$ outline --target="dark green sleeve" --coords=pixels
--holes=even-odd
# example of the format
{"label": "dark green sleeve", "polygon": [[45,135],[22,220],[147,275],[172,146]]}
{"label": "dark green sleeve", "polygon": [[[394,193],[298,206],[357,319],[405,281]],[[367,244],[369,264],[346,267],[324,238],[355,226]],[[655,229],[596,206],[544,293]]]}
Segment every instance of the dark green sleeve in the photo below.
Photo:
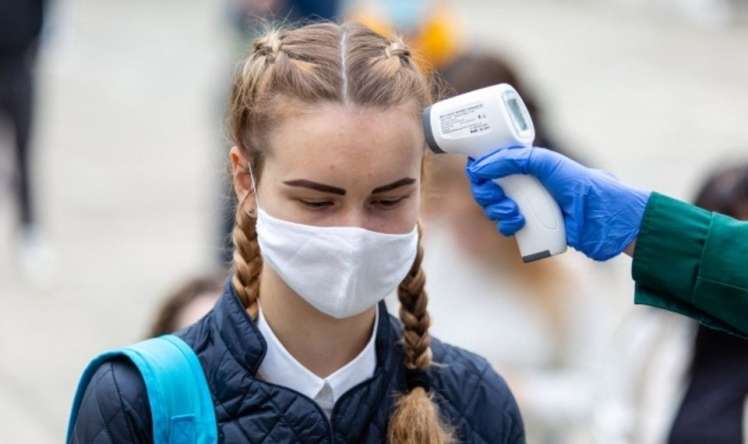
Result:
{"label": "dark green sleeve", "polygon": [[685,315],[695,319],[710,327],[739,336],[748,337],[748,222],[741,222],[726,216],[710,212],[654,192],[647,205],[635,250],[632,272],[636,284],[635,303],[654,306]]}

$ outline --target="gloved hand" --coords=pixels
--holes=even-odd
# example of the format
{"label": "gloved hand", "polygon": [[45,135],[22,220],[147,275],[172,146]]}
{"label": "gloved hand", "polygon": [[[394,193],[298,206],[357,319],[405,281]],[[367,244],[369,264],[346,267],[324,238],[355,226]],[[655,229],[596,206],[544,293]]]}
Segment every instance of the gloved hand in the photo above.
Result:
{"label": "gloved hand", "polygon": [[524,220],[516,204],[506,196],[499,186],[491,180],[513,174],[529,174],[536,177],[550,193],[561,209],[565,223],[567,241],[569,245],[595,260],[605,260],[619,254],[636,238],[650,193],[626,186],[607,173],[586,167],[560,154],[541,148],[513,148],[499,150],[476,160],[469,160],[466,168],[475,200],[483,207],[487,216],[496,222],[500,232],[508,237],[524,226]]}

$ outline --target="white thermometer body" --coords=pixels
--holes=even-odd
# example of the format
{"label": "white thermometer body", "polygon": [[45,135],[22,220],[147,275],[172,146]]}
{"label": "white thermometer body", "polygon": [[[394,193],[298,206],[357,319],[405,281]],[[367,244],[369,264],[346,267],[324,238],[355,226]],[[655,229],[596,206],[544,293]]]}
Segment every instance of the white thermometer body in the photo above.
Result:
{"label": "white thermometer body", "polygon": [[[477,158],[494,150],[522,146],[531,147],[535,137],[534,126],[524,103],[514,88],[507,84],[499,84],[470,92],[438,102],[425,109],[423,115],[424,130],[428,144],[435,153],[455,153]],[[566,239],[564,223],[560,209],[552,197],[536,178],[528,175],[514,175],[495,180],[508,196],[517,203],[527,223],[515,235],[523,261],[528,262],[563,253],[566,249]]]}

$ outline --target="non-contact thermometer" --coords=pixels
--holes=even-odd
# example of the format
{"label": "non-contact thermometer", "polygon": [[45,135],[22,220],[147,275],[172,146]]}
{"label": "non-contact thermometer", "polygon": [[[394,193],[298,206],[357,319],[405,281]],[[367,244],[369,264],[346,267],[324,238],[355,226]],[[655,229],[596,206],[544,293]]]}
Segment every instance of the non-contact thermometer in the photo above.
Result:
{"label": "non-contact thermometer", "polygon": [[[515,89],[507,84],[499,84],[459,95],[436,103],[423,111],[423,122],[426,140],[434,153],[455,153],[477,158],[492,151],[521,146],[531,147],[535,137],[534,126],[525,104]],[[513,175],[495,180],[508,196],[517,203],[527,224],[515,234],[523,261],[530,262],[562,253],[567,249],[564,223],[560,209],[552,197],[536,178],[528,175]]]}

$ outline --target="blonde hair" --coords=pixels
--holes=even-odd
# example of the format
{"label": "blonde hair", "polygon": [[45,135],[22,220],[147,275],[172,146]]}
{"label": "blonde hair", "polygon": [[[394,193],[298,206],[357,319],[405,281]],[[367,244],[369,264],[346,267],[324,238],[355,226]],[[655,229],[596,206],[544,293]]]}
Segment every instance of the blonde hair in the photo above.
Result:
{"label": "blonde hair", "polygon": [[[294,106],[312,104],[324,101],[385,109],[415,101],[417,113],[431,102],[431,83],[419,69],[406,45],[399,39],[388,39],[359,24],[318,23],[294,29],[271,30],[254,42],[250,54],[237,72],[231,98],[230,123],[232,140],[248,160],[256,181],[261,180],[267,137],[273,123],[291,111]],[[437,407],[430,394],[425,372],[432,363],[429,332],[430,318],[426,308],[428,299],[424,288],[425,276],[421,266],[423,251],[419,241],[417,257],[409,273],[398,287],[408,389],[397,401],[389,423],[388,438],[393,443],[431,443],[436,444],[452,442],[452,434],[442,422]],[[245,210],[243,201],[237,205],[235,226],[232,234],[234,246],[232,286],[251,316],[256,317],[259,292],[259,277],[263,266],[257,241],[255,216]]]}

